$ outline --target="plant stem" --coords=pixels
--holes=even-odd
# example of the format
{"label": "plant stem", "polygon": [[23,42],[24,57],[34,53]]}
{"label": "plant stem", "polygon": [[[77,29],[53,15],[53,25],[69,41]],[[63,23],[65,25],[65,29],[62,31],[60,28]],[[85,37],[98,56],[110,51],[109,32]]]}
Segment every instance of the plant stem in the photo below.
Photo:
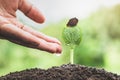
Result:
{"label": "plant stem", "polygon": [[70,63],[73,64],[74,62],[74,49],[72,47],[70,50]]}

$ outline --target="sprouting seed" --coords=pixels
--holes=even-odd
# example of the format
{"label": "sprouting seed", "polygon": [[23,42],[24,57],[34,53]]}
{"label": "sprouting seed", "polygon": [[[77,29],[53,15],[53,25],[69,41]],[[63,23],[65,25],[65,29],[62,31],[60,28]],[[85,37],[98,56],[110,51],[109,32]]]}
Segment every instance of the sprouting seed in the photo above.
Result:
{"label": "sprouting seed", "polygon": [[77,18],[73,18],[69,20],[66,26],[63,30],[62,36],[65,43],[66,44],[70,47],[71,51],[70,49],[70,63],[73,64],[74,60],[73,62],[74,58],[73,60],[74,54],[74,50],[75,46],[80,44],[82,38],[81,33],[81,31],[79,27],[77,26],[78,20]]}

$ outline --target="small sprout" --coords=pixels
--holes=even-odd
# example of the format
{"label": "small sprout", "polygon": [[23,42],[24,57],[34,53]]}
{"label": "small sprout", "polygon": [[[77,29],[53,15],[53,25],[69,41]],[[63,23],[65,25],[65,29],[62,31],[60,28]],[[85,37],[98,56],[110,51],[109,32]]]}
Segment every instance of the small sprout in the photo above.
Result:
{"label": "small sprout", "polygon": [[74,54],[74,50],[75,46],[80,44],[82,38],[81,33],[81,32],[78,26],[77,27],[78,19],[77,18],[74,18],[70,19],[66,26],[63,30],[63,33],[62,34],[64,42],[69,46],[71,50],[70,51],[70,63],[73,64],[73,62],[74,58],[73,60]]}

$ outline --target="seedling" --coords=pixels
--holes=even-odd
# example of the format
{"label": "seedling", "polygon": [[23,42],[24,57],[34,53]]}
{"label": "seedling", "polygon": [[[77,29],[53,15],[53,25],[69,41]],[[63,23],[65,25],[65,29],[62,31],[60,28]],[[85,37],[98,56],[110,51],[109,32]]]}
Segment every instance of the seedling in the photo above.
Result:
{"label": "seedling", "polygon": [[66,26],[63,30],[62,37],[63,35],[63,39],[66,45],[67,44],[70,48],[70,63],[73,64],[74,62],[74,52],[75,46],[80,44],[82,36],[81,38],[81,32],[78,26],[77,27],[78,19],[77,18],[73,18],[71,19],[70,19]]}

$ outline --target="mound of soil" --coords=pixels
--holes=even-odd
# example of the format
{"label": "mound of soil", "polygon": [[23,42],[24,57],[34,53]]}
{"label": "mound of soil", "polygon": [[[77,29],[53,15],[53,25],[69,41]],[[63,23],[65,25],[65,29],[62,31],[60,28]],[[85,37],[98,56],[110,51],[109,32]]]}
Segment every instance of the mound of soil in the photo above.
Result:
{"label": "mound of soil", "polygon": [[0,80],[120,80],[120,75],[115,74],[110,72],[108,72],[103,69],[98,69],[90,67],[83,66],[79,65],[71,64],[65,64],[67,65],[63,65],[59,67],[53,67],[49,69],[46,70],[42,69],[34,68],[35,69],[30,69],[18,72],[11,73],[7,75],[0,77]]}

